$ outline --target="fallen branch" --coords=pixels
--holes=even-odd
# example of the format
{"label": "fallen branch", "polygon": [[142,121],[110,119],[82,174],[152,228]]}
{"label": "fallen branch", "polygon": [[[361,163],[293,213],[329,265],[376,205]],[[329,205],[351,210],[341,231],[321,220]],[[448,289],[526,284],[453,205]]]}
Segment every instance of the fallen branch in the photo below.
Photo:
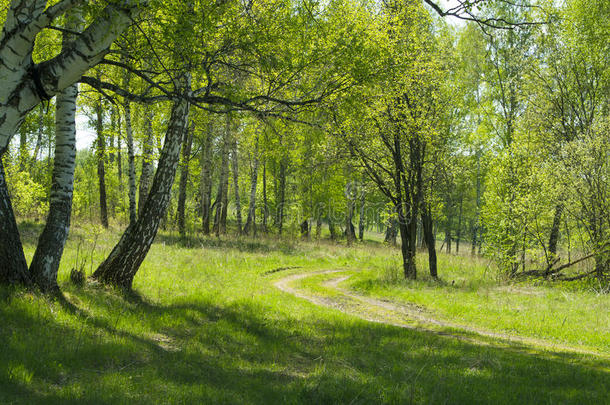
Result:
{"label": "fallen branch", "polygon": [[[532,277],[530,276],[547,278],[550,276],[554,276],[554,278],[563,280],[568,281],[572,281],[562,277],[557,274],[566,269],[575,265],[591,258],[600,253],[596,252],[588,255],[576,260],[562,265],[554,269],[552,267],[559,262],[559,258],[557,258],[544,270],[532,270],[524,272],[519,273],[518,276],[525,277]],[[580,275],[576,277],[585,278],[583,277],[587,275]]]}

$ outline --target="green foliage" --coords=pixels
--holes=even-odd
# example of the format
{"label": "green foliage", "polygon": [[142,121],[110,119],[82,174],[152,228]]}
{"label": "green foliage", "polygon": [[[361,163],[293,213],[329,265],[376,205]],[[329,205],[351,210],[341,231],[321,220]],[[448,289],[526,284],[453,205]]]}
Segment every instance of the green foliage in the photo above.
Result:
{"label": "green foliage", "polygon": [[45,215],[48,209],[47,189],[42,185],[33,180],[29,173],[25,171],[20,171],[15,167],[5,168],[7,177],[7,181],[9,185],[9,192],[12,200],[14,212],[22,218],[27,218],[40,219]]}

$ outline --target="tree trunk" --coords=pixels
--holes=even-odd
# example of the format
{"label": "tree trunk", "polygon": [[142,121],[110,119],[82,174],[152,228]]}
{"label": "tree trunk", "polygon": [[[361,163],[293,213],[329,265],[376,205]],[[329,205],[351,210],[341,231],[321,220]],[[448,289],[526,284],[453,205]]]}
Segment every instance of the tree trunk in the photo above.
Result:
{"label": "tree trunk", "polygon": [[104,228],[108,228],[108,215],[107,198],[105,176],[105,158],[106,152],[103,128],[103,108],[101,94],[96,105],[96,114],[97,118],[96,122],[97,142],[97,169],[99,185],[100,215],[101,224],[102,224]]}
{"label": "tree trunk", "polygon": [[258,177],[259,161],[258,153],[259,147],[259,137],[257,132],[255,140],[255,149],[253,159],[253,167],[251,177],[251,184],[250,197],[247,220],[244,229],[244,234],[249,234],[251,228],[252,228],[254,236],[256,236],[256,194]]}
{"label": "tree trunk", "polygon": [[422,218],[422,226],[425,240],[428,251],[429,265],[430,277],[437,279],[437,257],[435,247],[436,238],[435,237],[433,227],[433,222],[430,207],[424,207],[422,210],[421,220]]}
{"label": "tree trunk", "polygon": [[135,154],[131,118],[131,104],[129,101],[125,101],[124,107],[125,113],[126,138],[128,157],[128,189],[129,213],[130,223],[134,225],[137,220],[136,195],[136,181],[135,158]]}
{"label": "tree trunk", "polygon": [[157,170],[154,177],[153,183],[143,208],[142,214],[134,224],[130,224],[120,240],[108,257],[95,272],[93,277],[102,282],[125,288],[130,289],[134,278],[141,264],[145,258],[156,236],[160,222],[166,213],[170,198],[171,189],[174,181],[180,155],[180,146],[187,130],[189,110],[189,104],[184,97],[174,101],[164,145]]}
{"label": "tree trunk", "polygon": [[461,238],[462,218],[463,210],[463,196],[461,196],[460,199],[459,211],[458,218],[458,226],[456,232],[456,253],[459,253],[460,242]]}
{"label": "tree trunk", "polygon": [[212,172],[212,165],[211,152],[213,134],[211,121],[208,125],[208,130],[204,137],[200,159],[201,163],[201,204],[202,226],[202,231],[204,235],[209,235],[210,231],[211,202],[212,182],[211,178]]}
{"label": "tree trunk", "polygon": [[301,237],[305,239],[309,239],[310,233],[309,221],[308,220],[304,220],[300,225]]}
{"label": "tree trunk", "polygon": [[146,106],[145,117],[145,138],[143,146],[142,155],[141,175],[140,178],[138,204],[138,214],[140,217],[143,213],[142,210],[146,202],[150,188],[154,170],[153,163],[153,114],[150,107]]}
{"label": "tree trunk", "polygon": [[185,217],[186,199],[186,195],[189,172],[189,165],[193,140],[194,130],[194,122],[192,122],[190,128],[187,132],[183,141],[182,154],[182,163],[180,167],[181,172],[179,186],[179,193],[177,209],[178,213],[178,226],[181,237],[186,237],[186,221]]}
{"label": "tree trunk", "polygon": [[395,246],[397,242],[397,237],[398,231],[397,226],[397,222],[395,219],[391,218],[388,221],[388,223],[385,234],[384,242],[386,243],[390,243]]}
{"label": "tree trunk", "polygon": [[120,119],[119,115],[119,133],[117,137],[117,174],[119,190],[120,197],[121,211],[124,207],[124,194],[123,173],[122,150],[121,130],[120,127],[121,126]]}
{"label": "tree trunk", "polygon": [[263,228],[263,232],[266,233],[268,232],[268,214],[269,214],[267,194],[267,187],[266,164],[266,160],[264,160],[263,163],[263,225],[262,223]]}
{"label": "tree trunk", "polygon": [[555,208],[555,212],[552,226],[549,239],[549,258],[551,262],[554,260],[557,253],[557,248],[559,236],[559,228],[561,224],[562,213],[563,211],[563,204],[558,204]]}
{"label": "tree trunk", "polygon": [[365,203],[365,199],[364,192],[361,197],[360,204],[359,227],[359,232],[358,237],[360,241],[363,241],[365,224],[364,219],[365,208],[364,210]]}
{"label": "tree trunk", "polygon": [[218,191],[215,203],[215,212],[213,230],[217,237],[222,233],[226,233],[226,218],[228,198],[228,185],[229,167],[228,157],[229,151],[228,138],[230,134],[230,117],[227,116],[227,121],[225,130],[223,134],[222,142],[220,179],[218,189]]}
{"label": "tree trunk", "polygon": [[446,251],[447,253],[451,253],[452,249],[452,241],[453,237],[452,236],[451,222],[451,218],[452,217],[448,216],[446,225],[445,234],[445,245]]}
{"label": "tree trunk", "polygon": [[46,292],[58,290],[57,275],[66,240],[69,232],[71,214],[76,153],[76,136],[75,123],[76,101],[79,86],[73,85],[64,90],[57,98],[56,105],[56,144],[49,213],[45,227],[39,239],[37,248],[30,267],[30,271],[33,281],[41,290]]}
{"label": "tree trunk", "polygon": [[[475,250],[477,246],[477,243],[481,244],[477,239],[480,227],[479,222],[481,199],[481,193],[480,164],[481,152],[479,148],[476,153],[476,198],[475,215],[475,219],[473,229],[473,233],[471,249],[471,255],[475,256]],[[480,254],[480,247],[479,252]]]}
{"label": "tree trunk", "polygon": [[352,221],[354,209],[354,201],[348,195],[348,203],[346,221],[346,232],[347,246],[351,246],[355,239],[355,230]]}
{"label": "tree trunk", "polygon": [[283,231],[284,218],[286,179],[286,164],[283,157],[279,168],[279,177],[278,200],[277,216],[278,232],[280,236]]}
{"label": "tree trunk", "polygon": [[241,205],[239,187],[239,180],[238,157],[238,145],[236,140],[233,141],[232,149],[233,149],[231,154],[232,158],[232,167],[234,188],[235,198],[236,211],[237,233],[240,236],[242,232],[242,220]]}
{"label": "tree trunk", "polygon": [[405,217],[399,213],[398,225],[401,238],[401,250],[403,261],[403,271],[406,279],[416,279],[417,272],[415,258],[415,245],[416,239],[410,230]]}
{"label": "tree trunk", "polygon": [[[68,87],[59,94],[56,99],[55,132],[56,139],[54,164],[51,187],[49,212],[46,224],[39,238],[38,244],[30,268],[30,272],[33,282],[44,292],[58,291],[57,274],[70,227],[73,194],[76,153],[76,102],[78,94],[78,86],[76,84]],[[67,14],[67,28],[76,31],[81,30],[84,22],[79,8],[75,8]],[[62,46],[65,47],[69,45],[71,39],[69,34],[64,34]]]}
{"label": "tree trunk", "polygon": [[7,186],[5,179],[4,169],[1,156],[0,159],[0,283],[7,284],[23,284],[27,285],[31,283],[23,249]]}
{"label": "tree trunk", "polygon": [[329,231],[331,240],[335,240],[336,238],[336,231],[334,223],[332,220],[333,219],[329,217],[328,220]]}

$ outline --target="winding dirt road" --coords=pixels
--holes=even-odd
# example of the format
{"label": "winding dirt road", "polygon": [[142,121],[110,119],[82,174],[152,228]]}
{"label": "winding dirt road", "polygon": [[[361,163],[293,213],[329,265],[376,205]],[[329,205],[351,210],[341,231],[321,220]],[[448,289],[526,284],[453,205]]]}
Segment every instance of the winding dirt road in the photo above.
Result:
{"label": "winding dirt road", "polygon": [[[364,296],[348,289],[340,287],[340,284],[351,277],[346,270],[324,270],[311,272],[292,274],[276,280],[273,284],[279,289],[284,292],[306,300],[316,305],[337,309],[343,313],[355,316],[368,321],[380,323],[431,333],[438,335],[462,340],[481,345],[508,347],[521,351],[536,352],[568,352],[595,356],[599,358],[610,359],[608,355],[576,347],[561,344],[548,340],[517,336],[493,332],[473,326],[460,324],[439,319],[424,308],[413,304],[400,304],[395,302]],[[294,286],[297,281],[316,276],[342,273],[342,275],[323,281],[320,286],[332,291],[331,295],[323,296]]]}

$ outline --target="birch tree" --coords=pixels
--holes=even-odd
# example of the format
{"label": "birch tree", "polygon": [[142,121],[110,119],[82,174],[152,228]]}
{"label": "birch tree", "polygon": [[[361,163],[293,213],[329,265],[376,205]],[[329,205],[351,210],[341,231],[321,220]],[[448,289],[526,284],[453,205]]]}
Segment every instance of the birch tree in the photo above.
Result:
{"label": "birch tree", "polygon": [[[43,101],[48,100],[73,84],[88,70],[100,62],[117,36],[129,25],[144,6],[143,2],[135,0],[124,0],[108,4],[92,23],[55,57],[35,64],[32,57],[35,40],[42,30],[50,26],[55,19],[82,2],[78,0],[62,0],[47,7],[47,0],[12,0],[7,11],[0,39],[0,81],[3,85],[0,89],[0,159],[5,152],[10,141],[29,112]],[[0,274],[0,281],[11,282],[27,282],[29,276],[21,242],[6,184],[3,167],[0,166],[0,247],[0,266],[3,270]]]}
{"label": "birch tree", "polygon": [[[36,285],[44,291],[57,290],[57,274],[64,247],[69,231],[72,204],[74,176],[76,153],[76,131],[75,124],[76,102],[78,91],[78,84],[73,84],[65,89],[57,96],[56,105],[56,139],[49,212],[45,227],[39,239],[37,248],[30,266],[30,272]],[[68,14],[67,28],[77,32],[81,29],[83,24],[81,12],[78,8],[74,8]],[[65,33],[62,46],[67,47],[72,39],[70,34]]]}

